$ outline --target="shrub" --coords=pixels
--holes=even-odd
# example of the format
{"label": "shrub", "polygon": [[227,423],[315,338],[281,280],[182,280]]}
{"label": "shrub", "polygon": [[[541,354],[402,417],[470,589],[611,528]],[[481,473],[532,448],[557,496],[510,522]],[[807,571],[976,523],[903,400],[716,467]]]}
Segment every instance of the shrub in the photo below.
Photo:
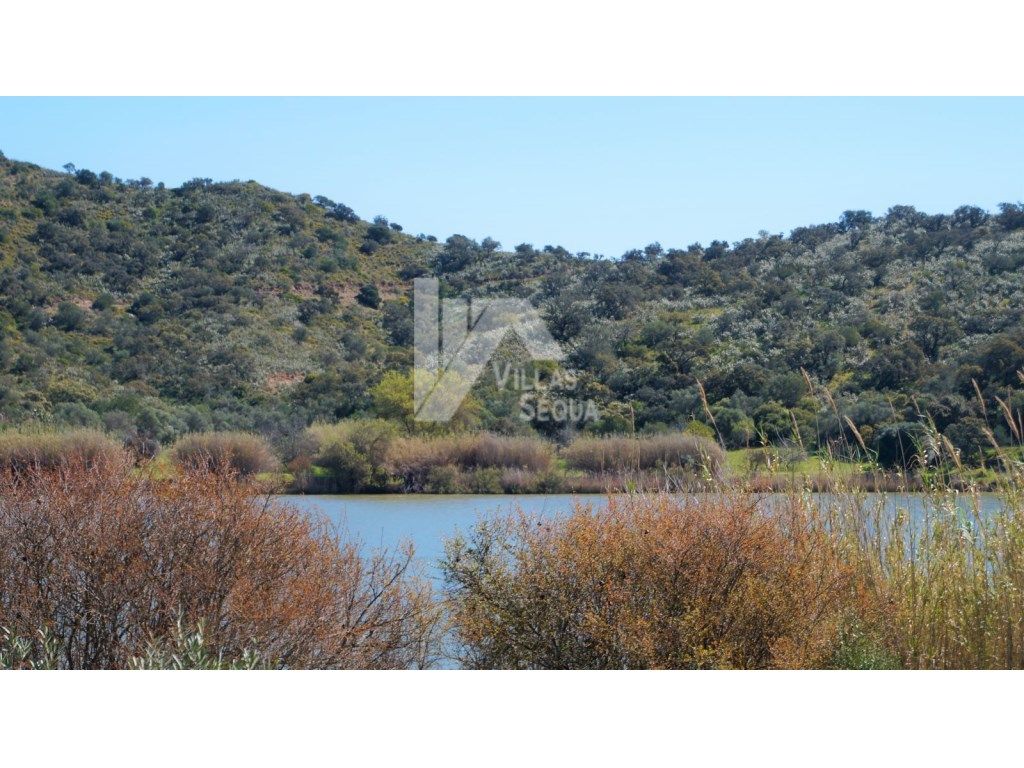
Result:
{"label": "shrub", "polygon": [[876,460],[883,467],[887,469],[911,469],[920,463],[920,444],[925,431],[922,425],[914,423],[899,423],[888,425],[879,429],[874,438],[874,444]]}
{"label": "shrub", "polygon": [[398,433],[398,428],[395,424],[379,419],[355,419],[334,424],[315,424],[305,432],[311,455],[310,462],[328,471],[334,482],[335,490],[341,492],[355,492],[368,488],[380,489],[387,485],[388,477],[385,466],[391,445]]}
{"label": "shrub", "polygon": [[373,284],[366,284],[361,287],[356,297],[357,301],[362,305],[374,309],[379,308],[381,301],[380,295],[378,289]]}
{"label": "shrub", "polygon": [[215,471],[227,468],[243,476],[247,476],[274,470],[277,466],[277,461],[266,442],[260,436],[239,432],[209,432],[189,434],[177,441],[171,448],[171,455],[178,466],[185,469],[204,469],[210,471]]}
{"label": "shrub", "polygon": [[452,444],[450,440],[438,438],[405,437],[395,440],[388,453],[387,470],[402,481],[404,488],[409,491],[423,490],[427,485],[429,474],[433,468],[453,464],[453,457],[450,449]]}
{"label": "shrub", "polygon": [[65,331],[74,331],[79,330],[85,325],[87,318],[87,313],[75,304],[68,302],[61,302],[53,318],[53,324],[58,328]]}
{"label": "shrub", "polygon": [[323,450],[325,446],[341,442],[348,442],[373,465],[380,465],[385,462],[392,442],[398,434],[398,426],[382,419],[354,419],[331,425],[318,424],[310,427],[307,433],[317,446],[317,450]]}
{"label": "shrub", "polygon": [[683,433],[675,433],[635,438],[623,436],[601,437],[580,437],[561,452],[570,468],[591,472],[616,472],[632,470],[636,471],[675,468],[683,468],[697,472],[703,471],[717,477],[724,465],[725,457],[721,448],[711,441],[698,435]]}
{"label": "shrub", "polygon": [[358,492],[362,490],[370,483],[373,472],[373,468],[364,455],[360,454],[349,442],[332,442],[323,447],[318,453],[315,461],[317,466],[327,470],[330,474],[333,481],[334,490],[338,492]]}
{"label": "shrub", "polygon": [[548,472],[553,463],[554,451],[550,444],[539,438],[509,437],[483,433],[432,437],[409,437],[395,440],[388,454],[387,465],[390,472],[401,479],[407,489],[416,490],[425,487],[429,473],[436,467],[449,466],[464,470],[496,469],[501,470],[522,470],[532,474]]}
{"label": "shrub", "polygon": [[710,441],[714,441],[715,437],[715,432],[713,428],[699,421],[691,420],[684,429],[684,433],[706,438]]}
{"label": "shrub", "polygon": [[413,551],[363,553],[321,520],[260,495],[237,475],[188,470],[172,483],[157,481],[122,457],[94,463],[68,463],[53,469],[34,468],[0,475],[0,624],[17,643],[19,665],[30,666],[53,658],[64,668],[122,668],[150,660],[154,666],[175,646],[182,627],[200,628],[204,653],[225,660],[242,660],[252,648],[276,666],[295,668],[403,668],[429,665],[436,650],[437,609],[427,582],[410,573]]}
{"label": "shrub", "polygon": [[[132,658],[128,665],[133,670],[246,670],[275,668],[275,661],[264,658],[258,651],[246,649],[239,655],[231,658],[226,657],[223,649],[212,649],[201,625],[193,631],[187,631],[180,624],[172,636],[151,641],[141,656]],[[27,638],[15,635],[9,629],[0,629],[0,670],[23,669],[57,670],[61,668],[60,644],[57,638],[45,628],[38,631],[35,637]]]}
{"label": "shrub", "polygon": [[140,670],[221,670],[225,669],[238,670],[271,669],[277,666],[276,661],[262,656],[259,651],[244,648],[241,653],[231,658],[226,658],[223,649],[211,649],[201,621],[199,625],[194,631],[187,631],[179,624],[171,637],[158,639],[149,643],[143,655],[132,659],[130,668]]}
{"label": "shrub", "polygon": [[99,311],[105,311],[113,306],[115,302],[115,298],[109,293],[102,293],[95,298],[91,305],[94,310]]}
{"label": "shrub", "polygon": [[34,467],[51,468],[70,462],[88,465],[104,459],[119,455],[121,450],[117,443],[99,430],[82,429],[65,432],[17,430],[0,432],[0,471],[8,470],[21,471]]}
{"label": "shrub", "polygon": [[606,512],[578,506],[571,515],[553,521],[513,515],[482,523],[470,538],[449,540],[442,566],[447,585],[452,622],[460,644],[462,664],[472,668],[592,668],[817,667],[830,660],[854,596],[852,570],[842,563],[828,534],[792,509],[764,515],[750,497],[692,497],[682,500],[664,496],[612,499]]}
{"label": "shrub", "polygon": [[502,471],[495,467],[490,467],[476,470],[470,473],[467,480],[468,484],[468,488],[471,493],[482,494],[499,494],[503,492]]}
{"label": "shrub", "polygon": [[468,489],[464,483],[462,473],[457,467],[450,465],[440,465],[429,468],[423,491],[430,493],[443,494],[455,494],[466,493]]}

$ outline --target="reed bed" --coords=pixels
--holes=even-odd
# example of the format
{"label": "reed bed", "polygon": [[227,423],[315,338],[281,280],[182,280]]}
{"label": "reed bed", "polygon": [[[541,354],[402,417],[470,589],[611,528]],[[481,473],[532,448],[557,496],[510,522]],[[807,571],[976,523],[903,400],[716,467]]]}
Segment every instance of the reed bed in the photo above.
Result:
{"label": "reed bed", "polygon": [[0,470],[26,470],[32,468],[53,468],[67,461],[89,464],[121,454],[121,446],[101,431],[84,429],[64,432],[25,429],[21,430],[9,430],[0,432]]}
{"label": "reed bed", "polygon": [[210,432],[189,434],[178,440],[171,448],[171,457],[178,466],[185,469],[202,469],[212,472],[226,467],[243,476],[253,475],[264,472],[269,472],[277,468],[278,462],[266,441],[257,435],[241,432]]}
{"label": "reed bed", "polygon": [[[395,440],[390,447],[386,462],[388,471],[400,478],[407,489],[418,490],[427,488],[445,493],[444,484],[439,482],[446,467],[449,475],[484,470],[499,470],[502,478],[497,484],[492,484],[493,492],[524,489],[536,485],[536,478],[546,476],[553,469],[554,447],[539,438],[509,437],[484,433],[433,437],[406,437]],[[455,483],[461,488],[469,488],[466,483]]]}
{"label": "reed bed", "polygon": [[674,433],[636,437],[621,436],[601,437],[580,437],[562,450],[562,456],[570,468],[593,473],[657,470],[672,468],[685,468],[698,473],[716,476],[720,474],[725,461],[725,455],[721,448],[711,441],[701,437],[684,433]]}

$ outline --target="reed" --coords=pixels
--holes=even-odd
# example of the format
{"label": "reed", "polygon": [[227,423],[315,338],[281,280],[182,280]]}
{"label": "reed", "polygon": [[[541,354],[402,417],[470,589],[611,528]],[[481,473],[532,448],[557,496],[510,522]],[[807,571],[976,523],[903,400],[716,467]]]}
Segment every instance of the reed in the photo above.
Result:
{"label": "reed", "polygon": [[713,442],[700,436],[684,433],[643,436],[580,437],[562,450],[562,455],[568,466],[574,469],[595,473],[654,470],[681,468],[714,476],[719,476],[725,461],[724,452]]}
{"label": "reed", "polygon": [[0,432],[0,470],[27,470],[33,468],[52,468],[68,462],[89,464],[121,453],[121,446],[101,431],[84,429],[65,432],[44,430],[20,429]]}
{"label": "reed", "polygon": [[[432,437],[406,437],[395,440],[390,447],[386,461],[387,470],[401,479],[405,488],[412,490],[440,490],[441,468],[451,468],[443,477],[448,478],[464,471],[493,469],[501,471],[510,478],[516,475],[536,477],[549,475],[553,465],[554,451],[551,445],[539,438],[511,437],[483,433]],[[507,489],[510,484],[502,481],[502,486]]]}
{"label": "reed", "polygon": [[[908,467],[894,470],[881,467],[853,422],[841,454],[862,459],[864,472],[843,472],[825,456],[819,472],[733,479],[707,494],[632,494],[612,499],[606,512],[578,505],[570,515],[554,520],[509,515],[486,521],[469,537],[450,540],[444,565],[453,624],[464,646],[463,663],[472,667],[535,668],[839,667],[846,668],[965,669],[1024,668],[1024,462],[1022,416],[1001,396],[988,411],[1015,443],[1008,446],[990,432],[992,472],[969,468],[925,413],[920,415]],[[605,470],[631,462],[642,468],[644,455],[634,441],[584,439],[565,452],[574,466]]]}
{"label": "reed", "polygon": [[253,475],[274,470],[278,464],[277,460],[266,441],[258,435],[241,432],[209,432],[189,434],[178,440],[171,448],[171,457],[178,466],[185,469],[203,469],[211,471],[225,468],[244,476]]}

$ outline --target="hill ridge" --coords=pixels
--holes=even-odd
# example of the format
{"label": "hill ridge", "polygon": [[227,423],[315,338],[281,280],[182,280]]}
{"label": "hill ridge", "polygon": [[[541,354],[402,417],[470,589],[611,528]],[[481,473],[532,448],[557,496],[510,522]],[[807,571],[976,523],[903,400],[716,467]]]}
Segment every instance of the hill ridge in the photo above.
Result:
{"label": "hill ridge", "polygon": [[[872,440],[888,430],[908,428],[926,411],[966,457],[984,453],[986,421],[974,392],[975,380],[987,400],[999,396],[1021,409],[1018,372],[1024,365],[1024,205],[1004,204],[996,214],[966,205],[949,214],[930,215],[899,205],[880,217],[849,210],[838,221],[740,241],[666,249],[655,243],[614,260],[598,260],[554,246],[503,249],[491,239],[413,237],[382,217],[368,223],[328,198],[286,194],[252,182],[195,180],[175,189],[69,167],[64,174],[0,157],[0,421],[96,426],[166,442],[192,429],[251,429],[283,441],[309,423],[361,414],[401,417],[387,388],[401,390],[411,364],[411,280],[418,275],[437,274],[450,295],[524,295],[541,308],[554,336],[569,350],[569,363],[583,372],[582,387],[607,413],[591,430],[676,429],[694,421],[710,421],[696,384],[704,386],[716,427],[730,447],[760,443],[828,445],[847,430],[821,397],[825,388]],[[470,423],[479,429],[522,431],[513,397],[485,384],[477,388]],[[558,427],[537,424],[538,430],[557,437]],[[620,406],[630,408],[635,424],[625,423]]]}

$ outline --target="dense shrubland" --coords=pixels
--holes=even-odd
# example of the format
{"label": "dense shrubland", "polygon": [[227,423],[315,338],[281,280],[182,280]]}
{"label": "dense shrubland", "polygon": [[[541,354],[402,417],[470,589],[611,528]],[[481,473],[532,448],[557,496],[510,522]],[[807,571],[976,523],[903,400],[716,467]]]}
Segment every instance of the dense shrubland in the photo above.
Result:
{"label": "dense shrubland", "polygon": [[840,559],[829,537],[797,516],[764,517],[752,497],[696,497],[676,502],[665,496],[612,499],[606,512],[580,507],[571,516],[553,521],[516,517],[483,523],[469,539],[450,542],[444,567],[452,593],[453,619],[462,646],[462,663],[471,668],[583,668],[818,667],[827,663],[845,613],[852,605],[852,572]]}
{"label": "dense shrubland", "polygon": [[[1024,362],[1024,206],[1009,203],[993,213],[969,206],[934,216],[900,205],[880,216],[851,210],[836,222],[737,241],[666,249],[656,243],[613,260],[522,244],[507,252],[491,239],[412,237],[384,218],[363,222],[348,206],[320,197],[286,195],[249,182],[192,181],[177,189],[70,167],[63,174],[0,158],[0,423],[102,429],[151,456],[189,432],[243,431],[261,434],[283,455],[292,453],[310,424],[352,418],[408,419],[408,401],[400,382],[411,366],[411,278],[438,274],[448,295],[523,295],[538,305],[580,376],[579,394],[596,400],[604,416],[584,429],[590,434],[654,434],[700,423],[729,449],[761,445],[825,456],[852,437],[850,429],[811,389],[825,389],[857,426],[866,445],[891,470],[915,461],[903,448],[929,418],[969,465],[995,464],[985,412],[1000,400],[1019,410],[1024,395],[1012,390]],[[551,423],[523,424],[514,394],[482,381],[461,413],[456,428],[520,436],[529,430],[565,444],[575,432]],[[999,446],[1011,443],[1005,424],[990,427]]]}

